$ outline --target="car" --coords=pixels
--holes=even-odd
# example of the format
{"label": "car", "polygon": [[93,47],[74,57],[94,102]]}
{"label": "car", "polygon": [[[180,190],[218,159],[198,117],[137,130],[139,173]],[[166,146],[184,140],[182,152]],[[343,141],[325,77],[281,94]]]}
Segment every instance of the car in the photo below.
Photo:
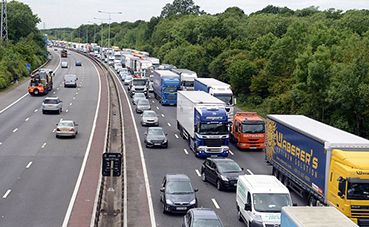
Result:
{"label": "car", "polygon": [[153,125],[155,126],[159,126],[159,120],[158,116],[155,111],[151,110],[144,110],[142,114],[141,115],[141,120],[140,122],[142,126],[149,126]]}
{"label": "car", "polygon": [[128,68],[120,68],[119,71],[120,74],[124,73],[128,74],[129,73]]}
{"label": "car", "polygon": [[54,51],[58,51],[59,50],[55,48]]}
{"label": "car", "polygon": [[121,80],[124,81],[125,81],[125,79],[127,75],[128,74],[120,74]]}
{"label": "car", "polygon": [[212,210],[208,208],[194,208],[189,210],[183,218],[183,222],[182,227],[224,227],[218,215]]}
{"label": "car", "polygon": [[56,137],[58,138],[63,136],[64,137],[71,137],[75,138],[78,133],[78,124],[77,124],[72,120],[67,120],[61,119],[58,124],[55,125],[57,125],[56,130]]}
{"label": "car", "polygon": [[208,181],[211,183],[215,184],[218,190],[231,189],[236,189],[238,179],[239,175],[243,175],[245,174],[243,170],[236,162],[229,158],[217,157],[208,157],[203,163],[201,169],[201,178],[204,182]]}
{"label": "car", "polygon": [[142,93],[137,93],[133,95],[132,99],[132,103],[135,105],[136,105],[139,99],[146,99],[146,96]]}
{"label": "car", "polygon": [[145,133],[144,143],[146,144],[146,147],[162,147],[167,148],[168,146],[168,140],[166,135],[167,135],[161,127],[148,127]]}
{"label": "car", "polygon": [[163,213],[180,213],[188,211],[192,208],[196,208],[198,204],[196,193],[199,189],[193,188],[190,178],[184,174],[167,174],[163,179],[160,190],[160,200],[163,205]]}
{"label": "car", "polygon": [[75,64],[75,66],[82,66],[82,62],[80,61],[76,61]]}
{"label": "car", "polygon": [[151,108],[150,103],[148,99],[138,99],[136,106],[136,113],[143,113],[144,110],[150,110]]}
{"label": "car", "polygon": [[68,68],[68,62],[64,61],[62,62],[61,63],[61,68]]}
{"label": "car", "polygon": [[76,75],[72,74],[66,74],[65,76],[64,74],[64,79],[63,84],[64,82],[64,87],[77,87],[77,81],[78,79]]}
{"label": "car", "polygon": [[132,81],[133,77],[130,75],[126,75],[124,82],[124,85],[129,85]]}
{"label": "car", "polygon": [[58,98],[60,97],[47,97],[43,100],[42,107],[42,113],[44,114],[48,112],[55,112],[59,114],[62,112],[62,104],[63,102]]}
{"label": "car", "polygon": [[118,63],[114,63],[114,67],[115,71],[119,72],[118,71],[122,68],[122,65],[119,61]]}

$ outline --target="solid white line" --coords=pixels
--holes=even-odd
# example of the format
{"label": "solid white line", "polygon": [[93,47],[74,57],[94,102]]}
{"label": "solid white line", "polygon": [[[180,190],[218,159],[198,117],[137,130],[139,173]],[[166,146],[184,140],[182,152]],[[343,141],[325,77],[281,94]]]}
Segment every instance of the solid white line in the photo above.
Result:
{"label": "solid white line", "polygon": [[6,199],[9,194],[10,194],[11,190],[10,189],[4,194],[5,195],[1,198]]}
{"label": "solid white line", "polygon": [[39,110],[37,109],[36,108],[34,112],[37,112]]}
{"label": "solid white line", "polygon": [[46,144],[45,142],[42,146],[43,149],[46,145]]}
{"label": "solid white line", "polygon": [[177,134],[175,134],[175,137],[178,139],[179,138]]}
{"label": "solid white line", "polygon": [[229,152],[231,155],[235,155],[234,154],[230,149]]}
{"label": "solid white line", "polygon": [[25,94],[9,105],[2,110],[1,109],[0,114],[2,113],[14,105],[28,95],[30,94],[28,93]]}
{"label": "solid white line", "polygon": [[188,155],[189,154],[187,150],[185,148],[184,150],[185,154]]}
{"label": "solid white line", "polygon": [[26,166],[26,169],[30,168],[30,167],[32,164],[32,162],[28,162],[30,163]]}
{"label": "solid white line", "polygon": [[30,118],[26,118],[25,121],[27,122],[29,119]]}
{"label": "solid white line", "polygon": [[169,122],[166,124],[169,124],[167,125],[171,127],[171,125]]}
{"label": "solid white line", "polygon": [[195,169],[196,174],[200,177],[201,177],[201,175],[198,169]]}
{"label": "solid white line", "polygon": [[18,129],[19,128],[15,128],[13,131],[14,134]]}
{"label": "solid white line", "polygon": [[246,169],[247,172],[251,174],[249,175],[255,175],[250,171],[252,170]]}
{"label": "solid white line", "polygon": [[212,199],[211,199],[213,203],[216,208],[216,209],[220,209],[220,207],[217,202],[213,197]]}
{"label": "solid white line", "polygon": [[160,115],[164,118],[165,117],[164,114],[162,114]]}
{"label": "solid white line", "polygon": [[[96,71],[98,73],[99,83],[98,99],[97,106],[95,112],[94,122],[93,123],[89,140],[84,157],[80,171],[70,202],[63,222],[62,227],[67,227],[71,214],[77,195],[82,179],[85,169],[87,161],[91,147],[94,133],[95,131],[97,118],[98,116],[98,112],[100,104],[101,90],[101,82],[100,75],[95,65],[93,64]],[[97,204],[95,200],[95,205]],[[95,216],[93,215],[92,219]],[[95,206],[94,209],[96,209]],[[100,176],[101,178],[101,173]],[[100,186],[99,184],[98,187]]]}

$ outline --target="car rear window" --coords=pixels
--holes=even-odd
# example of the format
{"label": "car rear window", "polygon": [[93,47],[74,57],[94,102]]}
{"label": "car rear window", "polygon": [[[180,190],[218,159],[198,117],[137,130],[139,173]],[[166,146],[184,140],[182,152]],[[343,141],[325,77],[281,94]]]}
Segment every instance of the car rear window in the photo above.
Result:
{"label": "car rear window", "polygon": [[60,125],[58,126],[64,126],[73,127],[73,123],[69,122],[62,122],[58,124]]}
{"label": "car rear window", "polygon": [[57,100],[53,99],[48,99],[44,100],[44,103],[47,104],[56,104],[59,102]]}

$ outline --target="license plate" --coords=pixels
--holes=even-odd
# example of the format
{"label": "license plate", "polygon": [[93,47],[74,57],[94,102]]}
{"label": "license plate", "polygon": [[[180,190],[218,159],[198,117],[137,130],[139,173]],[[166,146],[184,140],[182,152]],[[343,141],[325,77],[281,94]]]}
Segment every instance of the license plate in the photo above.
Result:
{"label": "license plate", "polygon": [[209,157],[219,157],[216,155],[212,155]]}
{"label": "license plate", "polygon": [[49,106],[47,107],[52,108],[54,106]]}
{"label": "license plate", "polygon": [[180,210],[187,210],[187,207],[178,207],[175,209]]}
{"label": "license plate", "polygon": [[63,132],[67,132],[69,130],[62,130]]}
{"label": "license plate", "polygon": [[258,149],[255,147],[250,147],[250,149]]}
{"label": "license plate", "polygon": [[156,143],[153,145],[162,145],[160,143]]}

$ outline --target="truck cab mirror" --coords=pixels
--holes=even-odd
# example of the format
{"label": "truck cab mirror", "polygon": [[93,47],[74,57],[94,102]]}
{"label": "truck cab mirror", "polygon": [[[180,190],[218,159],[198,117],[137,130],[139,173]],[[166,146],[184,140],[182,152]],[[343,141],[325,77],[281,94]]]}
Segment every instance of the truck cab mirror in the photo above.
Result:
{"label": "truck cab mirror", "polygon": [[244,210],[249,211],[251,211],[251,204],[246,203],[244,209]]}

